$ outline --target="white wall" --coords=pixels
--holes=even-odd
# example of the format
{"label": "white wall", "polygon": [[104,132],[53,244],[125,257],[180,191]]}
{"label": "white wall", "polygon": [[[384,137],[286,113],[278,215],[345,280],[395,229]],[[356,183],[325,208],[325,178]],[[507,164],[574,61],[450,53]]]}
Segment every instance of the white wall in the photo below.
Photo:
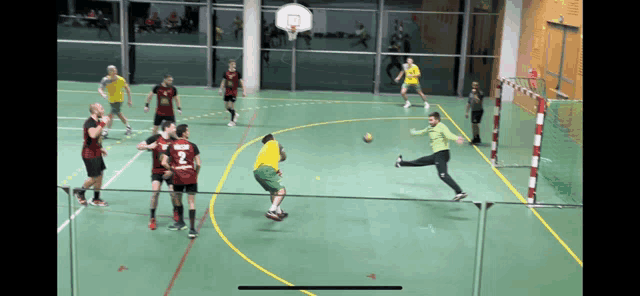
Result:
{"label": "white wall", "polygon": [[[500,54],[499,77],[515,77],[517,68],[518,51],[521,29],[522,7],[522,0],[510,0],[505,2],[504,27],[502,37],[502,45]],[[515,91],[509,87],[505,87],[505,90],[502,95],[502,99],[506,101],[513,101]]]}

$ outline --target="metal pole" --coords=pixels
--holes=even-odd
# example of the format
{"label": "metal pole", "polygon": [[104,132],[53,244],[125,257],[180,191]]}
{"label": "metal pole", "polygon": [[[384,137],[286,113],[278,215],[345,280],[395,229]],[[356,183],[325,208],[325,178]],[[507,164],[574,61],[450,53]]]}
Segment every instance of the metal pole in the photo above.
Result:
{"label": "metal pole", "polygon": [[[296,69],[296,49],[297,39],[293,40],[292,52],[292,56],[291,77],[291,91],[295,93],[296,87],[295,88],[296,81],[296,72],[295,67]],[[297,0],[295,0],[292,2],[297,3]]]}
{"label": "metal pole", "polygon": [[486,228],[486,213],[488,209],[493,203],[488,203],[485,201],[480,202],[482,203],[476,202],[473,203],[480,208],[480,213],[478,223],[476,250],[474,277],[473,289],[472,296],[480,296],[481,278],[481,272],[482,272],[484,236]]}
{"label": "metal pole", "polygon": [[[68,203],[69,225],[69,243],[70,257],[71,287],[71,295],[78,295],[77,263],[76,252],[74,252],[76,240],[75,239],[75,223],[71,216],[73,215],[73,210],[72,206],[73,202],[71,196],[71,191],[67,191],[68,197]],[[67,190],[71,190],[71,188],[67,186]]]}
{"label": "metal pole", "polygon": [[463,97],[463,90],[466,65],[467,47],[469,31],[471,14],[471,0],[465,0],[465,10],[463,18],[463,29],[461,45],[460,62],[460,67],[459,67],[457,91],[458,97]]}
{"label": "metal pole", "polygon": [[68,0],[68,15],[72,15],[71,16],[75,15],[75,0]]}
{"label": "metal pole", "polygon": [[384,0],[379,0],[379,7],[378,30],[377,35],[376,58],[375,72],[374,85],[374,95],[379,95],[380,82],[381,70],[381,62],[382,40],[383,25],[384,5]]}
{"label": "metal pole", "polygon": [[206,56],[207,62],[207,85],[214,88],[213,73],[213,57],[212,48],[213,40],[212,33],[213,29],[212,8],[212,0],[207,0],[206,12],[207,24],[206,34],[207,42],[207,52]]}
{"label": "metal pole", "polygon": [[128,52],[128,34],[127,25],[128,27],[126,12],[127,14],[127,0],[120,0],[120,21],[121,47],[121,53],[122,71],[121,72],[126,81],[130,81],[129,65],[128,60],[129,60],[127,52]]}

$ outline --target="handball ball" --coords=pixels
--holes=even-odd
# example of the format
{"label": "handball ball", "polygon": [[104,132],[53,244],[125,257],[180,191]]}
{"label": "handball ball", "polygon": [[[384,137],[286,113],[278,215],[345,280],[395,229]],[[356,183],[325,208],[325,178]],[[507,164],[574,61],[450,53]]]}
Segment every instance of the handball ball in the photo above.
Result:
{"label": "handball ball", "polygon": [[363,138],[363,140],[367,143],[368,143],[372,142],[373,138],[372,134],[368,133],[366,133]]}

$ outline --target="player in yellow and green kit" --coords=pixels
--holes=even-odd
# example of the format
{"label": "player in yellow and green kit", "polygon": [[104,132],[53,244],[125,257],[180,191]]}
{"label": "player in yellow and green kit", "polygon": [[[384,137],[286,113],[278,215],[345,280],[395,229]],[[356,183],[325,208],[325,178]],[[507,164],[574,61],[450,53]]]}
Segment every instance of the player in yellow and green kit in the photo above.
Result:
{"label": "player in yellow and green kit", "polygon": [[266,191],[270,192],[272,205],[266,214],[267,218],[277,221],[281,221],[289,215],[281,209],[280,205],[286,194],[286,190],[281,181],[282,172],[278,169],[278,163],[286,159],[286,155],[282,146],[277,142],[272,134],[267,134],[262,140],[263,145],[257,157],[254,167],[254,176],[257,181]]}
{"label": "player in yellow and green kit", "polygon": [[429,113],[429,126],[422,130],[411,129],[411,135],[418,136],[427,133],[430,139],[432,149],[434,153],[428,156],[425,156],[412,161],[404,161],[401,155],[396,159],[395,167],[410,167],[435,165],[437,169],[440,179],[455,191],[454,201],[458,201],[466,197],[467,195],[450,176],[447,169],[447,163],[450,159],[449,144],[449,140],[456,140],[457,144],[462,144],[464,140],[461,136],[457,136],[449,131],[446,125],[440,122],[440,114],[436,112]]}
{"label": "player in yellow and green kit", "polygon": [[[117,115],[126,127],[125,135],[129,135],[132,133],[132,129],[127,119],[121,111],[121,106],[124,101],[124,96],[123,89],[125,90],[128,96],[128,103],[129,107],[133,106],[131,95],[131,91],[128,84],[124,78],[118,75],[117,69],[114,65],[107,66],[108,75],[101,80],[98,91],[103,98],[109,101],[111,106],[111,110],[108,116],[110,120],[107,128],[103,129],[102,135],[105,139],[108,135],[108,130],[111,128],[113,120],[113,114]],[[103,90],[106,89],[107,93]]]}
{"label": "player in yellow and green kit", "polygon": [[413,58],[407,58],[406,63],[402,65],[404,69],[399,74],[395,80],[395,83],[399,81],[403,74],[406,74],[404,82],[401,88],[401,94],[405,102],[404,108],[410,108],[411,104],[408,99],[406,93],[408,88],[411,87],[415,88],[417,92],[421,97],[425,103],[424,108],[428,110],[429,105],[426,99],[426,95],[422,91],[419,81],[421,74],[419,69],[417,65],[413,64]]}

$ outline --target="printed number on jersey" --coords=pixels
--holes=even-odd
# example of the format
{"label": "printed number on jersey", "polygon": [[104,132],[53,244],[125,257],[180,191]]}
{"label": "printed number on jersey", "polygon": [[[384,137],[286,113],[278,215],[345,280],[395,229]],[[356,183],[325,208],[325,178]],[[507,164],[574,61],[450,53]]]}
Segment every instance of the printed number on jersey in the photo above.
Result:
{"label": "printed number on jersey", "polygon": [[187,164],[186,160],[185,162],[186,154],[184,151],[179,151],[178,154],[180,158],[178,162],[180,163],[178,164]]}

